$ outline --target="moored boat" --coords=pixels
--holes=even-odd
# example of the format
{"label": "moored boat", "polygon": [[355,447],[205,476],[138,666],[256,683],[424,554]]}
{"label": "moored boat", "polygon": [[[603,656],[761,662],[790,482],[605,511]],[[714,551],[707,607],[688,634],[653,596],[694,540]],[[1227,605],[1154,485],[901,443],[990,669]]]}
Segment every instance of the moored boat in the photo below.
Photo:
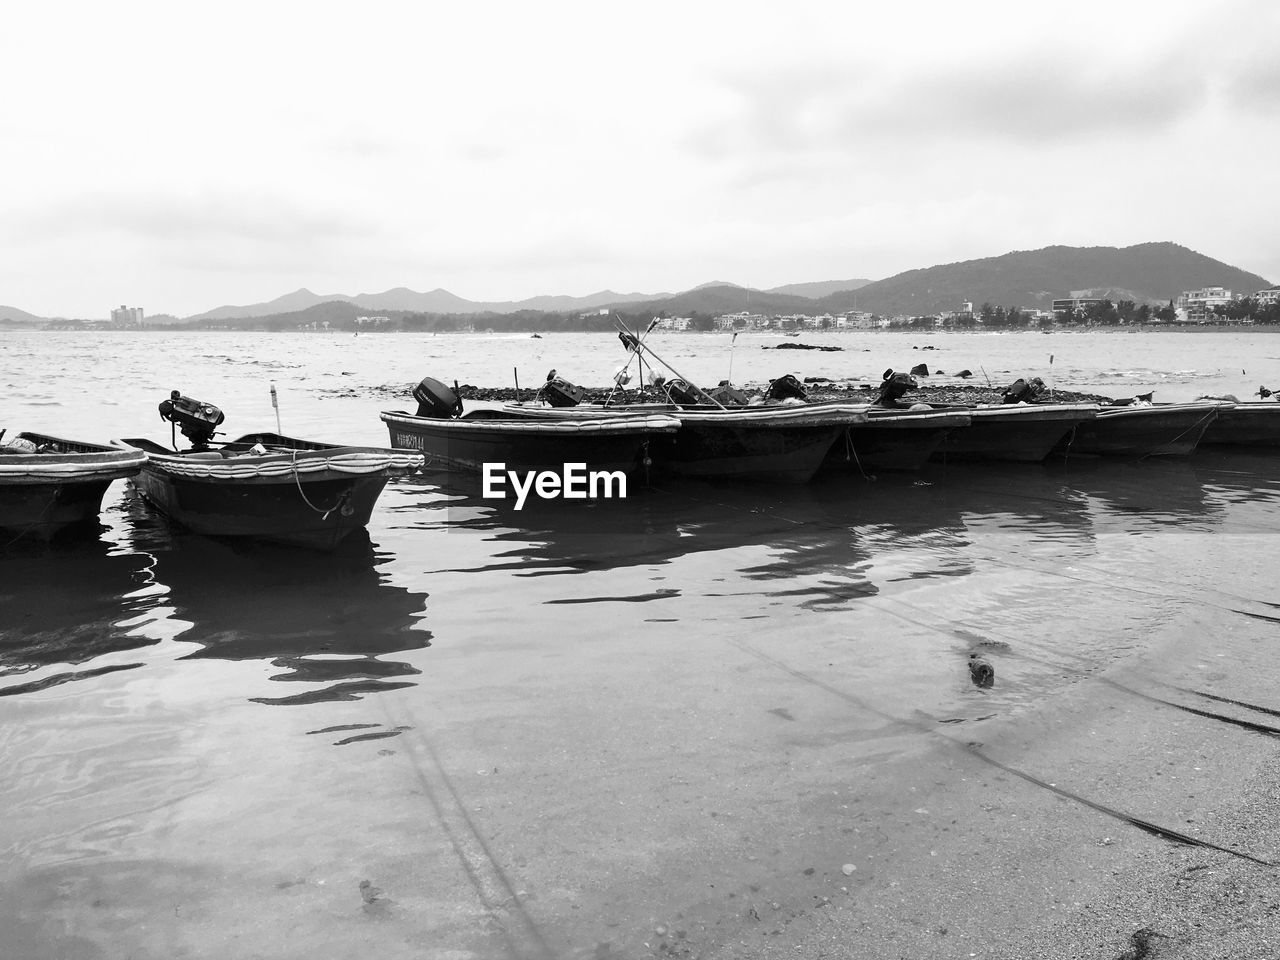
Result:
{"label": "moored boat", "polygon": [[218,408],[174,394],[161,405],[161,415],[178,425],[194,446],[181,452],[146,439],[132,438],[113,441],[120,447],[145,452],[146,462],[133,483],[148,503],[177,523],[199,534],[256,539],[319,549],[332,549],[369,522],[374,505],[390,477],[408,475],[423,466],[423,455],[413,450],[351,446],[289,437],[274,433],[250,433],[212,448],[214,429],[224,418]]}
{"label": "moored boat", "polygon": [[651,443],[658,437],[673,435],[679,428],[679,421],[664,413],[578,417],[566,408],[550,408],[567,415],[551,418],[524,416],[510,410],[476,409],[463,413],[461,400],[455,391],[428,377],[413,390],[419,405],[417,412],[384,411],[379,415],[387,425],[393,445],[422,451],[428,463],[441,463],[473,470],[483,470],[486,464],[503,464],[505,470],[530,471],[563,471],[567,464],[584,464],[589,471],[625,472],[651,465]]}
{"label": "moored boat", "polygon": [[948,430],[931,456],[932,460],[1042,462],[1061,440],[1082,423],[1094,417],[1098,409],[1095,403],[1035,403],[1044,386],[1037,378],[1029,383],[1019,380],[1004,391],[1003,402],[996,404],[961,405],[936,403],[903,405],[902,398],[907,392],[918,388],[918,383],[911,375],[890,370],[885,371],[877,404],[892,409],[928,409],[939,412],[964,412],[970,417],[969,425]]}
{"label": "moored boat", "polygon": [[537,403],[504,405],[503,413],[531,420],[558,421],[570,418],[605,422],[658,413],[673,418],[679,429],[654,447],[658,468],[677,476],[732,479],[782,483],[804,483],[813,478],[842,432],[848,427],[867,422],[866,404],[831,403],[719,407],[712,404],[664,404],[555,406]]}
{"label": "moored boat", "polygon": [[883,471],[912,471],[922,468],[952,431],[968,427],[973,419],[967,410],[891,409],[869,406],[866,422],[847,428],[843,437],[835,440],[823,464],[822,470],[845,470],[872,473]]}
{"label": "moored boat", "polygon": [[677,412],[681,430],[663,450],[665,466],[675,475],[709,478],[718,477],[782,483],[806,483],[817,473],[837,439],[848,427],[868,422],[866,405],[834,404],[682,409]]}
{"label": "moored boat", "polygon": [[0,530],[7,539],[25,536],[45,539],[74,528],[88,527],[99,515],[104,492],[114,480],[137,475],[147,456],[140,451],[125,451],[116,447],[61,438],[23,431],[7,444],[0,444]]}
{"label": "moored boat", "polygon": [[1217,416],[1212,420],[1200,441],[1202,445],[1249,447],[1280,447],[1280,403],[1260,401],[1237,402],[1231,407],[1219,410]]}
{"label": "moored boat", "polygon": [[1220,414],[1229,410],[1235,405],[1225,401],[1196,401],[1188,403],[1140,403],[1100,407],[1096,418],[1081,424],[1071,435],[1063,438],[1053,453],[1064,457],[1093,456],[1140,458],[1155,456],[1185,457],[1192,454],[1207,430]]}
{"label": "moored boat", "polygon": [[1098,405],[1093,403],[1052,403],[1048,404],[981,404],[970,407],[965,406],[931,405],[934,410],[966,410],[972,419],[969,426],[948,432],[932,456],[933,460],[967,460],[1027,462],[1042,462],[1063,441],[1098,415]]}

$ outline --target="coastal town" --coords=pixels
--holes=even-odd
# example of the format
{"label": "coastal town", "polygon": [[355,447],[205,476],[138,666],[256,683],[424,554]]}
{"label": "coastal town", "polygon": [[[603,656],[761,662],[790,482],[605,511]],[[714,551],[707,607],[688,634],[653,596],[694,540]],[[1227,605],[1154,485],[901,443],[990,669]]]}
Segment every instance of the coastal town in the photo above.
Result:
{"label": "coastal town", "polygon": [[381,332],[424,330],[476,333],[555,329],[590,329],[617,313],[639,321],[657,320],[657,329],[674,332],[841,332],[891,330],[949,330],[1042,329],[1065,327],[1280,325],[1280,286],[1272,286],[1242,295],[1220,285],[1187,290],[1165,304],[1104,296],[1081,290],[1052,300],[1051,308],[1007,306],[962,301],[954,309],[920,314],[883,314],[865,310],[781,313],[747,309],[720,313],[690,311],[674,316],[666,309],[647,308],[645,301],[572,313],[522,311],[518,314],[429,314],[413,311],[360,312],[355,305],[339,300],[327,301],[333,315],[311,318],[309,311],[265,317],[199,318],[147,317],[142,307],[121,305],[110,310],[108,319],[51,319],[35,325],[49,330],[246,329],[262,328],[314,332],[330,330]]}

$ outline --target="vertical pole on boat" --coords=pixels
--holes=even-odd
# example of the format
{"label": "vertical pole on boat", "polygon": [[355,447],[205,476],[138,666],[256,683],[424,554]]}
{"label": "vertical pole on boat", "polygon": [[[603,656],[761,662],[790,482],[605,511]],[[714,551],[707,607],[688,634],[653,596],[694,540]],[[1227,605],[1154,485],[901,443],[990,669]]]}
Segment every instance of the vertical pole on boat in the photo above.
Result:
{"label": "vertical pole on boat", "polygon": [[1050,393],[1051,399],[1054,391],[1054,384],[1052,372],[1052,368],[1054,360],[1054,356],[1052,353],[1049,358]]}
{"label": "vertical pole on boat", "polygon": [[277,434],[282,435],[276,387],[273,381],[270,385],[270,393],[272,405],[274,409],[277,422]]}
{"label": "vertical pole on boat", "polygon": [[732,387],[732,369],[734,352],[734,348],[738,331],[733,331],[731,339],[731,347],[728,371],[728,385]]}
{"label": "vertical pole on boat", "polygon": [[520,401],[520,391],[518,379],[518,368],[513,366],[513,373],[515,385],[515,390],[516,394],[515,399],[518,404]]}

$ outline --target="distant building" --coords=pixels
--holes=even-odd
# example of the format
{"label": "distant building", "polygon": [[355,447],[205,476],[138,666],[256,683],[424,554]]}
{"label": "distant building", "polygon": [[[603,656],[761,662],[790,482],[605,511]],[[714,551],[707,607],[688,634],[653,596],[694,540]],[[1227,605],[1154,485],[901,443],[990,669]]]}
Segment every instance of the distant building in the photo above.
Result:
{"label": "distant building", "polygon": [[122,304],[119,308],[111,310],[111,324],[140,326],[144,318],[144,313],[142,307],[128,307]]}
{"label": "distant building", "polygon": [[691,318],[663,318],[659,320],[657,325],[658,329],[684,331],[689,330],[691,325]]}
{"label": "distant building", "polygon": [[1266,306],[1280,302],[1280,286],[1276,286],[1257,292],[1254,296],[1254,298],[1260,306]]}
{"label": "distant building", "polygon": [[388,325],[391,321],[390,317],[386,316],[357,316],[354,323],[358,326],[366,326],[379,327]]}
{"label": "distant building", "polygon": [[770,318],[757,314],[753,314],[747,311],[734,313],[718,316],[714,321],[716,329],[759,329],[768,328],[771,323]]}
{"label": "distant building", "polygon": [[1076,297],[1068,298],[1053,299],[1052,310],[1056,316],[1066,315],[1075,316],[1082,313],[1092,307],[1102,303],[1102,298],[1091,298]]}
{"label": "distant building", "polygon": [[1214,317],[1213,307],[1218,306],[1225,306],[1233,300],[1232,290],[1220,287],[1206,287],[1199,290],[1185,291],[1179,297],[1176,304],[1177,310],[1184,314],[1188,322],[1204,322]]}

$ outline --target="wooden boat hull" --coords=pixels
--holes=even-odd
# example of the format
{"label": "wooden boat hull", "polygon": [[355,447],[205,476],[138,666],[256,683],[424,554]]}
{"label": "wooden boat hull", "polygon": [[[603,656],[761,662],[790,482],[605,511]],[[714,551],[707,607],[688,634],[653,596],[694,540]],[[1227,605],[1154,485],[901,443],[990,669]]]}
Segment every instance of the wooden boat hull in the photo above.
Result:
{"label": "wooden boat hull", "polygon": [[822,471],[874,473],[890,471],[913,471],[921,469],[939,447],[950,431],[968,426],[971,422],[970,414],[957,412],[879,409],[871,407],[866,423],[848,427],[843,438],[837,438],[822,465]]}
{"label": "wooden boat hull", "polygon": [[25,537],[48,539],[66,532],[91,528],[99,516],[105,491],[116,480],[136,475],[145,461],[145,454],[102,445],[62,439],[34,433],[20,433],[16,439],[23,439],[47,449],[44,453],[0,455],[0,532],[7,538]]}
{"label": "wooden boat hull", "polygon": [[650,443],[658,437],[675,433],[679,422],[667,415],[586,418],[518,416],[497,411],[475,411],[461,419],[421,417],[399,411],[382,412],[393,446],[422,451],[429,464],[445,464],[479,472],[487,463],[504,464],[503,469],[521,471],[563,471],[567,463],[582,463],[588,471],[630,472],[651,458]]}
{"label": "wooden boat hull", "polygon": [[1242,402],[1229,409],[1220,410],[1217,416],[1209,425],[1200,441],[1201,445],[1280,448],[1280,402]]}
{"label": "wooden boat hull", "polygon": [[1054,452],[1065,457],[1082,456],[1141,458],[1152,456],[1185,457],[1193,453],[1205,432],[1222,410],[1233,406],[1228,403],[1163,404],[1146,406],[1103,407],[1096,418],[1081,424],[1072,435],[1064,438]]}
{"label": "wooden boat hull", "polygon": [[710,421],[683,420],[681,430],[660,449],[659,462],[674,475],[704,478],[727,478],[777,483],[806,483],[815,475],[835,442],[845,428],[844,424],[780,426],[765,428],[721,418]]}
{"label": "wooden boat hull", "polygon": [[1097,404],[1054,404],[1036,405],[1010,404],[968,407],[972,419],[970,426],[949,431],[932,456],[932,460],[1042,462],[1068,434],[1097,415]]}
{"label": "wooden boat hull", "polygon": [[[653,444],[657,467],[673,476],[730,479],[789,484],[809,482],[822,465],[837,438],[850,426],[867,421],[867,405],[831,403],[827,404],[716,408],[709,406],[690,408],[663,407],[680,425],[674,436]],[[597,420],[625,418],[653,407],[561,408],[507,405],[504,410],[515,415],[536,419],[556,419],[575,415]]]}
{"label": "wooden boat hull", "polygon": [[[349,447],[296,440],[271,434],[251,434],[223,447],[233,456],[177,454],[144,440],[117,441],[147,451],[149,460],[133,482],[141,495],[162,514],[193,532],[211,536],[248,538],[329,551],[368,524],[376,502],[390,477],[411,473],[422,465],[421,455],[412,451]],[[263,456],[243,455],[255,442],[270,446],[271,452]]]}

